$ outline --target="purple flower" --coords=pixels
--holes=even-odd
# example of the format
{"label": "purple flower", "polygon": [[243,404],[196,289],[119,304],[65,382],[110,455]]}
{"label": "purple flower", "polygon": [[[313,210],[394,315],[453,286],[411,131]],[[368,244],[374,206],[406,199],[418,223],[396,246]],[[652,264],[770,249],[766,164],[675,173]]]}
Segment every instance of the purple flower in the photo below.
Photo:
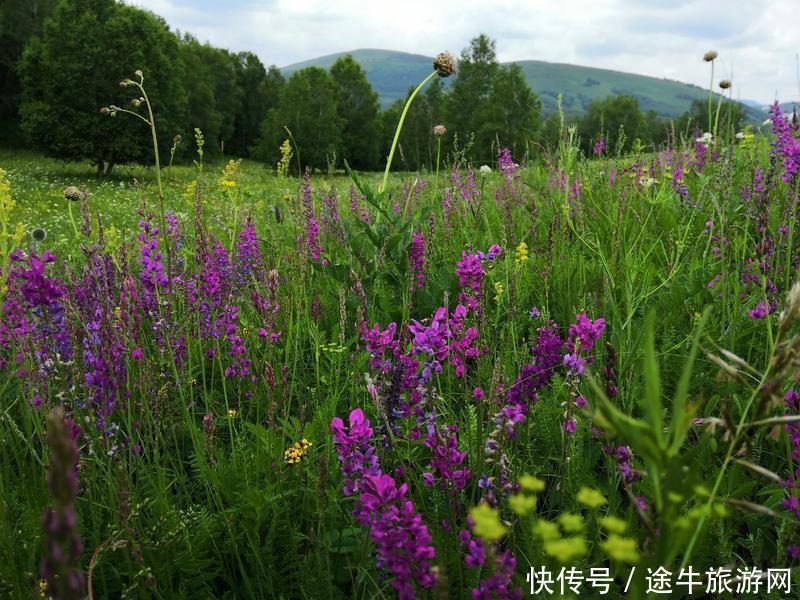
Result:
{"label": "purple flower", "polygon": [[459,279],[459,285],[463,287],[467,287],[474,291],[479,291],[485,274],[478,254],[469,254],[465,251],[462,251],[462,256],[460,261],[458,261],[455,272]]}
{"label": "purple flower", "polygon": [[409,254],[409,262],[412,274],[417,283],[417,288],[424,288],[425,240],[424,234],[421,229],[416,231],[412,235],[412,239]]}
{"label": "purple flower", "polygon": [[604,137],[600,136],[597,140],[593,148],[593,153],[596,157],[602,154],[606,146]]}
{"label": "purple flower", "polygon": [[409,599],[416,597],[414,583],[423,588],[431,587],[435,580],[429,561],[434,558],[435,552],[427,526],[422,523],[421,515],[415,511],[413,503],[406,498],[407,484],[398,485],[392,477],[381,472],[377,457],[371,445],[373,431],[360,408],[350,412],[348,427],[336,416],[331,423],[335,445],[345,478],[343,492],[347,495],[359,493],[354,514],[362,525],[369,528],[371,537],[376,546],[377,566],[388,571],[393,577],[391,585],[398,593],[398,598]]}

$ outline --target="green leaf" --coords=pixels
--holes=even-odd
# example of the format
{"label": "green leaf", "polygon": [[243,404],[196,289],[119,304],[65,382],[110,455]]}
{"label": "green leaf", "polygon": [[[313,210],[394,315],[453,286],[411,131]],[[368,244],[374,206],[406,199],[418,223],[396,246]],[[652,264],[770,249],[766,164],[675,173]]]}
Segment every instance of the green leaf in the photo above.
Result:
{"label": "green leaf", "polygon": [[659,371],[654,342],[654,329],[655,311],[650,311],[647,316],[644,355],[644,381],[645,385],[644,404],[647,420],[660,447],[663,447],[663,437],[662,433],[663,421],[663,407],[661,395],[662,394]]}
{"label": "green leaf", "polygon": [[672,440],[669,450],[670,454],[676,454],[685,440],[690,421],[696,410],[688,410],[686,403],[691,376],[698,350],[700,337],[710,313],[711,307],[709,306],[704,311],[695,331],[689,355],[684,365],[672,405],[672,414],[669,428]]}

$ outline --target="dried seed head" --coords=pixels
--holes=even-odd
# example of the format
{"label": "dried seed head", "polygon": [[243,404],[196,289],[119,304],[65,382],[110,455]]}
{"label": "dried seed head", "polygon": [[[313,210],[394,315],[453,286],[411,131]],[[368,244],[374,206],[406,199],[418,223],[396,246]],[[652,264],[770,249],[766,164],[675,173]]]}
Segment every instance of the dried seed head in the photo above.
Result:
{"label": "dried seed head", "polygon": [[43,241],[46,237],[46,232],[44,229],[36,227],[31,232],[31,236],[34,240],[38,242]]}
{"label": "dried seed head", "polygon": [[433,66],[440,77],[445,78],[455,73],[456,69],[455,60],[451,54],[447,52],[442,52],[437,55],[433,62]]}
{"label": "dried seed head", "polygon": [[717,52],[713,50],[710,50],[704,54],[703,59],[706,62],[711,62],[715,60],[718,56]]}
{"label": "dried seed head", "polygon": [[434,135],[439,137],[445,135],[446,131],[447,131],[445,126],[440,124],[441,125],[438,125],[434,126],[432,131]]}
{"label": "dried seed head", "polygon": [[726,79],[727,80],[721,80],[719,83],[719,87],[722,89],[728,89],[732,86],[732,82],[731,81]]}
{"label": "dried seed head", "polygon": [[138,108],[141,104],[141,100],[136,98],[135,98],[131,100],[132,107],[133,106]]}
{"label": "dried seed head", "polygon": [[86,196],[85,192],[74,186],[68,186],[64,191],[64,195],[65,199],[72,201],[80,201]]}
{"label": "dried seed head", "polygon": [[780,315],[779,323],[781,331],[785,332],[789,330],[800,314],[800,282],[796,282],[792,287],[788,293],[784,310]]}
{"label": "dried seed head", "polygon": [[141,70],[137,69],[135,72],[135,74],[136,76],[141,78],[143,77],[143,73]]}
{"label": "dried seed head", "polygon": [[103,107],[100,109],[100,113],[103,114],[109,114],[111,111],[109,107]]}

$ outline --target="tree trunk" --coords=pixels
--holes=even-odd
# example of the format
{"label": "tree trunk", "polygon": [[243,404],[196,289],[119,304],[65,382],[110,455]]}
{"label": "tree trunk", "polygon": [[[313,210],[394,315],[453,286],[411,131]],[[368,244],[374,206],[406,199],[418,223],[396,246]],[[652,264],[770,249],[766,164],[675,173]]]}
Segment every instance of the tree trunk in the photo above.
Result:
{"label": "tree trunk", "polygon": [[105,170],[105,176],[107,177],[111,175],[114,167],[116,163],[112,160],[108,162],[108,163]]}
{"label": "tree trunk", "polygon": [[97,176],[101,176],[104,174],[105,162],[102,160],[98,159],[96,162],[97,168]]}

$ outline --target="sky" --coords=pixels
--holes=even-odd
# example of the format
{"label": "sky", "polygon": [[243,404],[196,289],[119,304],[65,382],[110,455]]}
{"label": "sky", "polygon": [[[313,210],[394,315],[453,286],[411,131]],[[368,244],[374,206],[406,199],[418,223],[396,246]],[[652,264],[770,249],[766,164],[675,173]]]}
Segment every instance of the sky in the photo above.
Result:
{"label": "sky", "polygon": [[252,50],[266,65],[275,64],[280,67],[323,55],[365,48],[395,50],[432,56],[445,49],[456,55],[481,31],[495,40],[500,62],[531,59],[598,67],[673,79],[708,87],[710,68],[701,55],[712,49],[717,51],[715,83],[724,78],[733,80],[733,97],[761,102],[800,100],[797,60],[800,44],[796,29],[800,0],[492,0],[422,0],[384,1],[326,0],[126,0],[163,17],[172,28],[191,33],[200,40],[235,51]]}

